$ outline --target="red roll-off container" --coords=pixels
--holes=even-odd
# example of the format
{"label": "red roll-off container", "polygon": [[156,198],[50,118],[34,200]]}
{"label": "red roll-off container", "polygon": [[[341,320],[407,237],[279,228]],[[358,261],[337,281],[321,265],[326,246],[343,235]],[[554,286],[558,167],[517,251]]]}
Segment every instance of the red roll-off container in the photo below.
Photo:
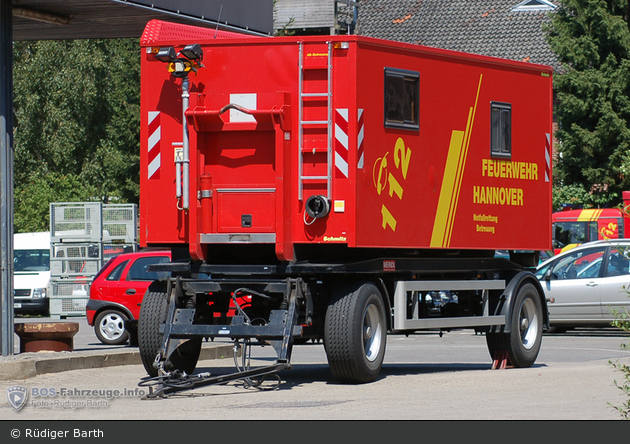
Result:
{"label": "red roll-off container", "polygon": [[[281,261],[327,256],[328,244],[332,256],[342,249],[548,250],[551,242],[551,177],[552,73],[549,67],[355,36],[279,37],[252,37],[153,21],[142,36],[141,245],[188,245],[193,259],[210,259],[208,246],[263,245]],[[178,51],[192,42],[202,45],[204,66],[190,74],[190,103],[185,113],[189,134],[189,180],[181,185],[189,194],[189,208],[183,208],[181,198],[176,198],[176,156],[182,152],[182,84],[154,54],[159,47],[172,46]],[[492,113],[507,117],[509,147],[492,147]]]}

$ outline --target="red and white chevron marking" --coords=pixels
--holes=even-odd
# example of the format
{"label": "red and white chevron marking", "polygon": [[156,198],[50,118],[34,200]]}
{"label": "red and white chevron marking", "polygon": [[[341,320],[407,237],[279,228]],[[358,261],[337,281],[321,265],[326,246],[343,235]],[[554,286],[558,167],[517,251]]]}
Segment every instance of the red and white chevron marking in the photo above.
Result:
{"label": "red and white chevron marking", "polygon": [[546,165],[545,166],[545,181],[548,182],[551,180],[551,146],[550,133],[546,133],[545,156]]}
{"label": "red and white chevron marking", "polygon": [[362,169],[364,165],[364,147],[363,149],[364,132],[363,109],[358,109],[358,138],[357,145],[358,149],[357,156],[358,160],[357,165],[358,169]]}
{"label": "red and white chevron marking", "polygon": [[335,176],[338,178],[348,178],[348,111],[347,107],[342,109],[336,109],[334,121],[335,127],[335,158],[334,162],[335,166]]}
{"label": "red and white chevron marking", "polygon": [[160,112],[156,111],[150,111],[148,114],[148,135],[149,133],[148,142],[148,179],[159,179],[160,177],[161,156],[160,147],[161,133],[160,116]]}
{"label": "red and white chevron marking", "polygon": [[[348,120],[348,108],[340,108],[335,110],[335,116],[334,120],[335,128],[335,176],[338,178],[348,178],[348,153],[349,149]],[[358,116],[357,152],[357,168],[363,168],[364,162],[363,142],[364,136],[363,109],[358,109]]]}

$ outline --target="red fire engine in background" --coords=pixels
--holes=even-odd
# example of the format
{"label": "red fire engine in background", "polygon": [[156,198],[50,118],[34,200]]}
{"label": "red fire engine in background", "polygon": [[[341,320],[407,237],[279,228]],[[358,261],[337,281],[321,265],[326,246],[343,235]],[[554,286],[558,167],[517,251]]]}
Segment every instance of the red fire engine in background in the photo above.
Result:
{"label": "red fire engine in background", "polygon": [[553,213],[552,218],[552,224],[553,246],[555,254],[572,248],[582,243],[603,239],[630,238],[630,218],[628,211],[630,204],[630,191],[623,191],[624,210],[617,208],[589,209],[568,209]]}
{"label": "red fire engine in background", "polygon": [[[551,172],[552,70],[548,67],[356,36],[251,37],[152,20],[142,36],[140,237],[142,246],[171,247],[174,261],[153,267],[172,272],[170,280],[153,283],[143,300],[139,328],[140,353],[149,376],[160,378],[190,377],[196,365],[202,338],[228,337],[240,344],[271,344],[278,355],[276,364],[219,379],[257,375],[288,369],[294,342],[322,338],[333,376],[339,381],[357,383],[372,381],[379,375],[388,333],[408,334],[418,330],[447,331],[454,328],[472,328],[487,335],[488,348],[495,365],[531,366],[537,357],[548,314],[543,290],[529,268],[537,264],[536,251],[551,249]],[[226,312],[234,296],[252,296],[252,306],[223,322],[214,314]],[[511,260],[494,258],[495,249],[511,250]],[[216,383],[218,379],[197,377],[195,385]],[[173,389],[167,383],[159,393]]]}

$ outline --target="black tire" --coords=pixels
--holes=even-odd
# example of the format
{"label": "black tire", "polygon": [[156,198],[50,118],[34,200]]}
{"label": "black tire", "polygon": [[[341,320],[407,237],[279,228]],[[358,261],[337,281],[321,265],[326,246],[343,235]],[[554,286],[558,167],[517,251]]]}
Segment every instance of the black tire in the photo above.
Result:
{"label": "black tire", "polygon": [[[166,288],[166,284],[161,282],[154,282],[150,286],[142,301],[138,325],[138,338],[139,352],[143,365],[149,376],[154,377],[158,375],[158,371],[154,366],[155,359],[161,348],[163,336],[159,331],[161,325],[165,323],[167,314],[168,306]],[[175,369],[184,371],[189,374],[193,373],[199,358],[202,342],[202,338],[196,338],[185,342],[176,349],[165,363],[165,370],[169,371]]]}
{"label": "black tire", "polygon": [[195,369],[200,356],[202,344],[202,338],[195,338],[188,340],[179,346],[177,348],[171,355],[166,363],[165,368],[167,370],[171,370],[175,369],[183,371],[191,375]]}
{"label": "black tire", "polygon": [[329,303],[325,320],[324,345],[332,375],[337,381],[345,383],[366,383],[375,380],[380,372],[386,349],[387,328],[384,305],[381,294],[375,285],[369,282],[347,284],[335,290]]}
{"label": "black tire", "polygon": [[486,337],[488,349],[493,360],[497,352],[507,351],[510,362],[514,367],[521,368],[531,367],[537,359],[542,340],[543,322],[542,303],[536,287],[531,283],[525,283],[518,290],[512,309],[510,333],[488,333]]}
{"label": "black tire", "polygon": [[96,336],[103,344],[110,345],[121,345],[126,343],[129,338],[129,333],[125,328],[124,322],[128,320],[128,316],[117,310],[105,310],[97,315],[94,321],[94,327]]}
{"label": "black tire", "polygon": [[158,375],[158,371],[153,365],[156,357],[161,347],[163,335],[159,333],[159,329],[166,319],[168,303],[167,305],[166,283],[154,282],[149,287],[142,301],[138,324],[138,338],[139,352],[143,365],[149,376],[154,377]]}

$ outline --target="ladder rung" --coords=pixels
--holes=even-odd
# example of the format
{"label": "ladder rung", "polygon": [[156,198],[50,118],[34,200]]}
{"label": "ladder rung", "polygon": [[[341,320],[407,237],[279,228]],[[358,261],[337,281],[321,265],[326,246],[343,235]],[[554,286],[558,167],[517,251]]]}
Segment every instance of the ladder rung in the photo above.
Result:
{"label": "ladder rung", "polygon": [[329,94],[327,92],[323,92],[321,93],[302,93],[301,96],[304,97],[327,97]]}
{"label": "ladder rung", "polygon": [[322,124],[326,124],[330,123],[326,120],[317,120],[315,121],[302,121],[301,124],[304,125],[312,125]]}
{"label": "ladder rung", "polygon": [[300,176],[301,180],[327,180],[328,178],[328,176]]}
{"label": "ladder rung", "polygon": [[328,152],[328,148],[327,147],[323,147],[307,148],[302,147],[302,153],[308,154],[323,153]]}

